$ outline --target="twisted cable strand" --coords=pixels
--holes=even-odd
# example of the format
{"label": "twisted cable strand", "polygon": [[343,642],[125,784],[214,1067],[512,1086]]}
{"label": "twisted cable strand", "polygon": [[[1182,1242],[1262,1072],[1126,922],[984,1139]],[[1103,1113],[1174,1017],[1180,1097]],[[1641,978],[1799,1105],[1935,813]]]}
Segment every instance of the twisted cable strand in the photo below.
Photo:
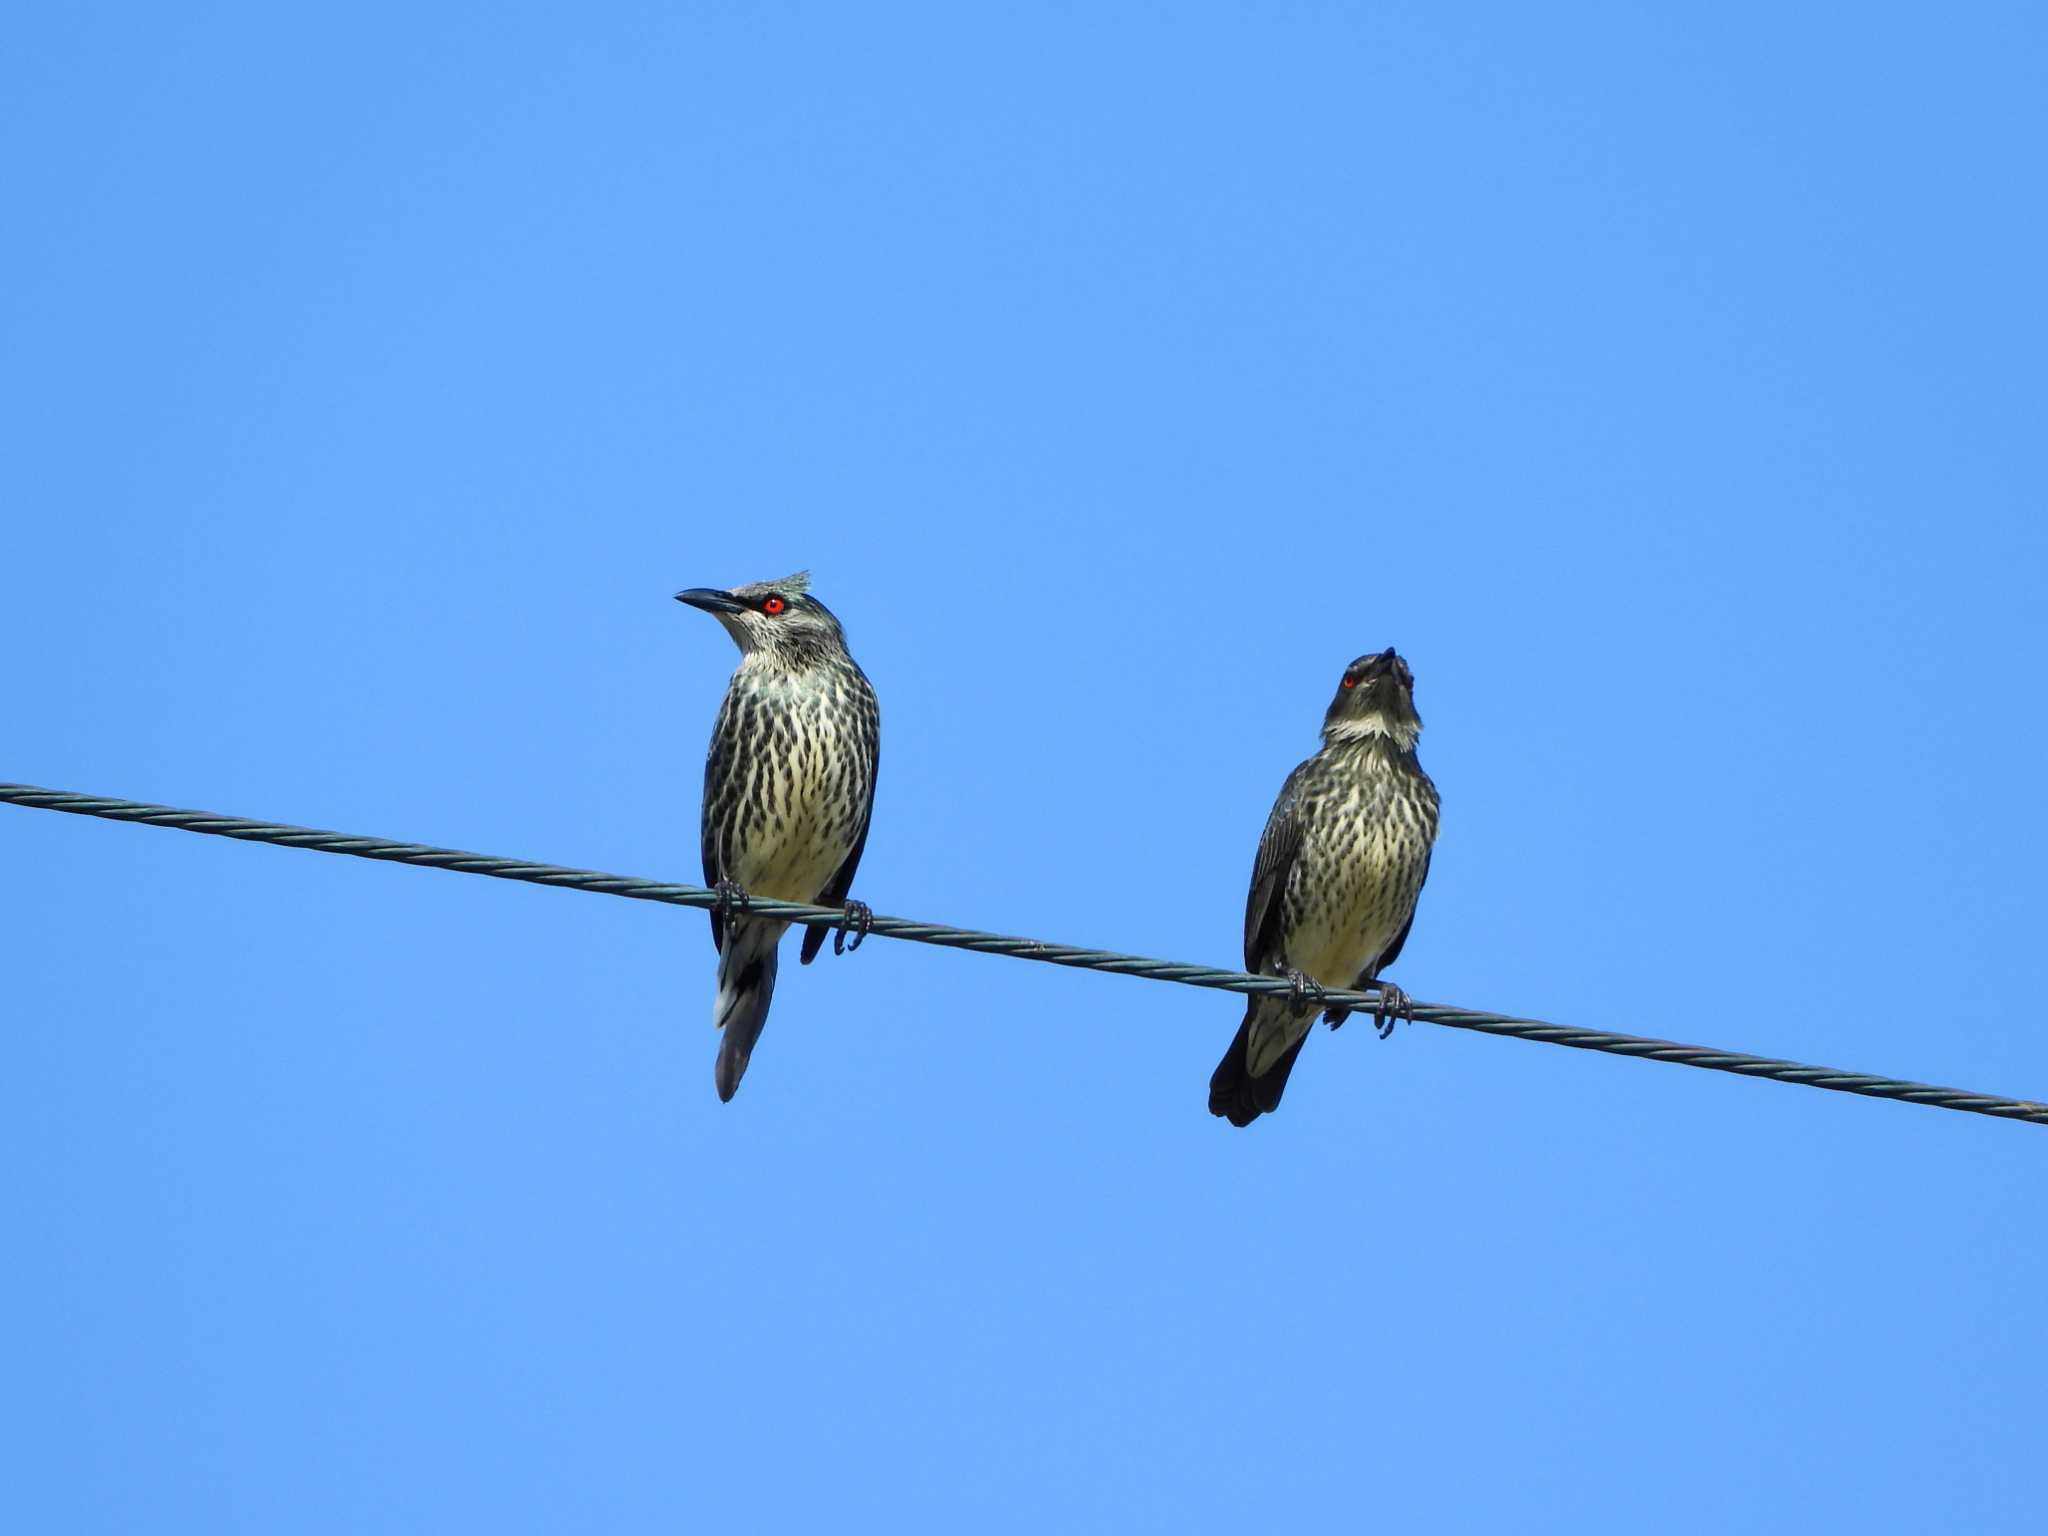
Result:
{"label": "twisted cable strand", "polygon": [[[712,889],[366,836],[327,831],[21,784],[0,783],[0,802],[207,834],[697,908],[711,908],[721,899]],[[2048,1104],[1709,1048],[1435,1004],[1415,1003],[1411,1014],[1419,1022],[1874,1097],[2048,1126]],[[1288,993],[1288,981],[1235,971],[877,915],[871,933],[921,943],[1239,993]],[[753,897],[746,911],[809,926],[838,926],[846,919],[843,910]],[[1325,1002],[1369,1012],[1375,994],[1331,989]]]}

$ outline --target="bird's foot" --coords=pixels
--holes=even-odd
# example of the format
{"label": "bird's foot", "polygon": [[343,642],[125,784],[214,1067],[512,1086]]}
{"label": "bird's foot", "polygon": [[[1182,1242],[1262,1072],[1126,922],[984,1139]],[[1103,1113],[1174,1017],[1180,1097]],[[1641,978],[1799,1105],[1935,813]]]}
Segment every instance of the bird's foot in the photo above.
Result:
{"label": "bird's foot", "polygon": [[1321,1006],[1326,996],[1326,990],[1310,976],[1299,970],[1290,968],[1281,973],[1290,986],[1290,1006],[1294,1013],[1312,1012]]}
{"label": "bird's foot", "polygon": [[748,907],[750,899],[745,889],[728,878],[722,878],[711,887],[717,898],[712,909],[720,918],[730,922],[736,912],[744,912]]}
{"label": "bird's foot", "polygon": [[1413,1001],[1403,989],[1389,982],[1375,981],[1372,985],[1377,995],[1373,1016],[1381,1040],[1389,1038],[1398,1021],[1413,1022]]}
{"label": "bird's foot", "polygon": [[1326,1010],[1322,1017],[1324,1022],[1333,1030],[1339,1028],[1348,1018],[1353,1010],[1347,1006],[1333,1005]]}
{"label": "bird's foot", "polygon": [[847,900],[841,921],[834,931],[833,947],[835,956],[857,950],[873,927],[873,911],[867,904],[857,900]]}

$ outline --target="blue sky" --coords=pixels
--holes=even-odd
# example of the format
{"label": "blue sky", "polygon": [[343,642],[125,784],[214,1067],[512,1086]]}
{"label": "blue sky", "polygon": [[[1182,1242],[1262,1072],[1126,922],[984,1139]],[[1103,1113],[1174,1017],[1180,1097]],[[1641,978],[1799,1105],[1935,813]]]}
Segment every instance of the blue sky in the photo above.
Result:
{"label": "blue sky", "polygon": [[[701,754],[733,652],[673,591],[812,570],[883,698],[882,792],[858,891],[883,911],[1189,959],[1233,963],[1256,836],[1346,660],[1391,643],[1413,663],[1445,829],[1399,981],[1420,997],[2044,1098],[2039,989],[2047,565],[2042,20],[2033,7],[1615,7],[271,8],[192,6],[24,12],[1,59],[0,647],[9,680],[0,777],[692,880]],[[2035,1495],[2048,1370],[2040,1130],[1431,1028],[1316,1036],[1278,1115],[1241,1134],[1205,1114],[1206,1077],[1237,1023],[1230,998],[895,944],[790,967],[739,1099],[712,1096],[711,944],[698,914],[0,807],[6,1070],[0,1073],[0,1498],[21,1530],[1399,1528],[1548,1531],[1995,1528]]]}

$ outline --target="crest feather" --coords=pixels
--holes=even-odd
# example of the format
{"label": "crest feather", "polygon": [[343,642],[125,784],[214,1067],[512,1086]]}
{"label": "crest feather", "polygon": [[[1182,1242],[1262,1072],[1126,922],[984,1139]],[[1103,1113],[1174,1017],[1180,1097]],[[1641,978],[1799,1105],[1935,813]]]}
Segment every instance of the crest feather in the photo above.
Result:
{"label": "crest feather", "polygon": [[810,583],[810,572],[803,571],[782,579],[750,582],[730,589],[734,595],[746,598],[758,597],[773,592],[779,592],[791,598],[806,596]]}

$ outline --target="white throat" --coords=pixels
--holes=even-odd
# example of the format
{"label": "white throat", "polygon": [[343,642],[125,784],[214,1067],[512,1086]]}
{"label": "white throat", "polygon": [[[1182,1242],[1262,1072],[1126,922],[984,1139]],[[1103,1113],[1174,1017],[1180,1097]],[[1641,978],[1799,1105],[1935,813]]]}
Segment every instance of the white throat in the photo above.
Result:
{"label": "white throat", "polygon": [[1418,721],[1397,721],[1381,710],[1343,718],[1327,726],[1326,739],[1333,743],[1363,742],[1375,737],[1384,737],[1403,750],[1412,749],[1419,737],[1421,727]]}

